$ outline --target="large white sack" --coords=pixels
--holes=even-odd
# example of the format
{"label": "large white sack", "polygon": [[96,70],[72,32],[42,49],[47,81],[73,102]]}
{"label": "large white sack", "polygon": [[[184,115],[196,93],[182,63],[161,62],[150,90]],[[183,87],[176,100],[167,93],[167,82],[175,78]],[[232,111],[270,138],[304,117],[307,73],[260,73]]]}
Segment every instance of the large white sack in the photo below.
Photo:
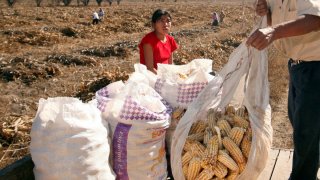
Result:
{"label": "large white sack", "polygon": [[267,75],[268,69],[267,55],[265,51],[258,51],[252,48],[247,48],[244,42],[231,54],[228,62],[218,74],[199,95],[197,99],[190,105],[185,114],[180,121],[177,127],[173,137],[171,153],[171,164],[173,175],[176,180],[184,180],[181,159],[182,150],[192,124],[199,119],[206,119],[206,115],[209,108],[218,109],[223,110],[228,104],[232,104],[236,106],[240,106],[244,105],[248,110],[251,127],[253,131],[253,135],[252,144],[248,161],[245,169],[237,179],[244,180],[253,180],[257,178],[265,167],[272,142],[271,111],[269,103],[269,91]]}
{"label": "large white sack", "polygon": [[144,65],[135,65],[135,71],[138,72],[143,73],[149,81],[150,86],[154,88],[171,106],[176,107],[187,108],[189,104],[193,101],[207,84],[215,77],[208,73],[212,72],[212,60],[208,59],[193,59],[190,63],[183,65],[158,64],[157,76],[154,74],[147,70]]}
{"label": "large white sack", "polygon": [[123,180],[130,179],[134,180],[147,179],[152,179],[162,180],[167,178],[167,163],[165,155],[165,132],[169,125],[170,117],[172,109],[156,91],[146,83],[144,76],[138,73],[133,73],[125,85],[120,89],[118,94],[113,97],[104,97],[108,99],[105,104],[104,111],[102,112],[103,118],[110,124],[112,133],[112,141],[113,169],[117,175],[117,179]]}
{"label": "large white sack", "polygon": [[58,97],[56,98],[40,99],[37,113],[32,126],[30,150],[33,161],[35,165],[34,170],[35,179],[44,180],[70,180],[93,179],[106,179],[111,180],[116,178],[109,164],[110,149],[107,129],[103,125],[101,117],[101,112],[97,109],[95,104],[87,103],[83,103],[77,99],[69,97]]}

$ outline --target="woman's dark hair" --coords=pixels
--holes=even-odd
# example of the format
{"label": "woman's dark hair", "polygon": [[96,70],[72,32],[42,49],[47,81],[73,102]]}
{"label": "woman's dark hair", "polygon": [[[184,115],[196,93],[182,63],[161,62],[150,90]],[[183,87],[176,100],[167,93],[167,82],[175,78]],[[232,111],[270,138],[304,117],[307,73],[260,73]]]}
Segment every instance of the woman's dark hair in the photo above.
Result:
{"label": "woman's dark hair", "polygon": [[171,21],[172,18],[169,12],[165,10],[159,9],[158,9],[153,13],[152,18],[152,22],[155,23],[159,20],[160,20],[163,15],[165,15],[169,17]]}

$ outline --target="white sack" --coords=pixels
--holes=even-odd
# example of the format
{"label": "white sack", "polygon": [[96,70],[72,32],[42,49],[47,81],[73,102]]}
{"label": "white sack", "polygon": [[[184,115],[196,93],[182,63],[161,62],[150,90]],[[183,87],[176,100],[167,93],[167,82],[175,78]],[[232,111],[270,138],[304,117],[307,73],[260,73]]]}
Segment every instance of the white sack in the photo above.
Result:
{"label": "white sack", "polygon": [[133,73],[127,82],[124,87],[122,87],[117,95],[113,97],[109,97],[104,109],[103,118],[110,124],[112,133],[112,139],[113,169],[117,175],[117,179],[125,180],[128,179],[136,180],[147,179],[153,179],[162,180],[167,178],[167,163],[165,155],[165,132],[169,125],[170,115],[172,111],[171,107],[166,103],[154,89],[144,82],[146,82],[143,75],[139,73]]}
{"label": "white sack", "polygon": [[252,144],[249,157],[246,168],[237,179],[244,180],[256,180],[264,168],[268,159],[268,155],[272,142],[271,111],[269,103],[269,91],[267,75],[268,69],[267,55],[265,51],[258,51],[252,48],[247,48],[244,42],[231,54],[228,62],[218,74],[199,95],[197,99],[188,107],[187,111],[180,121],[177,127],[173,137],[171,153],[171,164],[174,178],[177,180],[184,180],[181,159],[182,150],[192,124],[199,119],[206,119],[206,115],[209,108],[218,109],[222,110],[230,103],[239,106],[243,105],[248,109],[250,123],[253,131],[253,135]]}
{"label": "white sack", "polygon": [[[144,74],[149,81],[149,85],[155,89],[170,105],[174,107],[178,107],[187,108],[190,103],[194,100],[205,86],[215,77],[208,73],[212,72],[212,60],[208,59],[196,59],[185,65],[180,65],[158,64],[157,76],[154,74],[147,70],[144,65],[135,65],[135,71]],[[187,75],[187,78],[182,78],[180,74]]]}
{"label": "white sack", "polygon": [[77,99],[69,97],[58,97],[56,98],[40,99],[37,113],[32,126],[30,150],[33,161],[35,165],[34,170],[35,179],[52,180],[70,180],[93,179],[106,179],[111,180],[116,178],[112,171],[109,164],[109,159],[110,149],[107,129],[103,126],[100,112],[94,104],[84,103]]}

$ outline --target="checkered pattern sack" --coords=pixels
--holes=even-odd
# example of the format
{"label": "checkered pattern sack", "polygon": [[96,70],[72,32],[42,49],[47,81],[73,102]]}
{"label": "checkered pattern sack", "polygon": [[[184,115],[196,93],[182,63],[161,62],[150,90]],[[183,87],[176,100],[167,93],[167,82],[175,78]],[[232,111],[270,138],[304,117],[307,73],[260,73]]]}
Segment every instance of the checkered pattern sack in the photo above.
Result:
{"label": "checkered pattern sack", "polygon": [[102,114],[104,119],[110,124],[112,136],[113,169],[117,175],[117,179],[125,180],[128,179],[157,179],[159,180],[166,179],[167,175],[165,152],[165,132],[169,125],[169,121],[172,108],[160,96],[154,89],[147,84],[140,81],[143,76],[139,76],[138,73],[134,73],[119,93],[114,97],[109,99]]}
{"label": "checkered pattern sack", "polygon": [[212,70],[212,60],[206,59],[196,59],[185,65],[176,65],[158,64],[157,79],[154,87],[157,92],[171,105],[175,107],[187,108],[189,104],[193,101],[209,82],[215,77],[209,74]]}
{"label": "checkered pattern sack", "polygon": [[247,108],[250,122],[253,133],[252,145],[245,169],[237,178],[239,180],[252,180],[257,179],[267,163],[268,155],[272,142],[271,111],[269,103],[269,91],[267,75],[268,69],[268,64],[266,51],[260,51],[246,47],[245,43],[242,43],[231,55],[228,62],[213,80],[206,86],[195,100],[191,103],[186,112],[180,121],[173,136],[171,152],[171,165],[174,179],[184,180],[185,178],[183,174],[181,156],[186,139],[193,123],[199,120],[207,120],[206,114],[209,109],[219,110],[223,111],[228,104],[241,106],[243,105]]}
{"label": "checkered pattern sack", "polygon": [[113,172],[109,163],[110,148],[107,129],[103,124],[101,117],[101,113],[93,103],[84,103],[79,99],[68,97],[55,97],[57,98],[40,99],[37,113],[32,126],[30,150],[35,166],[33,170],[36,180],[73,180],[96,179],[105,179],[112,180],[116,178]]}

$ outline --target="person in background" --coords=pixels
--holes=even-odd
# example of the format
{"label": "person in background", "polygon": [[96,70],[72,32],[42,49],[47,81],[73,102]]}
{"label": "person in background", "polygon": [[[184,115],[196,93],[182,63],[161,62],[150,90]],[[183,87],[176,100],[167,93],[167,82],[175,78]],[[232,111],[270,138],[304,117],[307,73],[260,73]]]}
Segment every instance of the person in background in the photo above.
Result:
{"label": "person in background", "polygon": [[212,26],[218,26],[219,24],[219,17],[217,13],[215,12],[213,12],[212,17]]}
{"label": "person in background", "polygon": [[102,8],[99,8],[98,14],[99,18],[100,23],[104,18],[105,13]]}
{"label": "person in background", "polygon": [[95,25],[93,24],[98,24],[99,22],[99,17],[97,12],[93,12],[93,16],[92,14],[93,21],[92,24]]}
{"label": "person in background", "polygon": [[289,77],[288,110],[288,116],[293,128],[294,151],[292,168],[290,180],[316,180],[317,173],[319,165],[320,107],[320,0],[258,0],[256,7],[256,11],[258,15],[263,16],[267,15],[269,27],[258,29],[249,36],[246,43],[251,46],[259,50],[262,50],[269,46],[271,43],[289,59],[288,63]]}
{"label": "person in background", "polygon": [[153,13],[152,20],[152,25],[153,31],[144,36],[141,41],[139,45],[140,57],[140,63],[146,65],[147,69],[156,74],[157,72],[157,68],[159,63],[166,64],[173,64],[173,60],[172,55],[174,51],[179,47],[176,42],[172,36],[168,35],[170,31],[172,19],[168,11],[159,9]]}

